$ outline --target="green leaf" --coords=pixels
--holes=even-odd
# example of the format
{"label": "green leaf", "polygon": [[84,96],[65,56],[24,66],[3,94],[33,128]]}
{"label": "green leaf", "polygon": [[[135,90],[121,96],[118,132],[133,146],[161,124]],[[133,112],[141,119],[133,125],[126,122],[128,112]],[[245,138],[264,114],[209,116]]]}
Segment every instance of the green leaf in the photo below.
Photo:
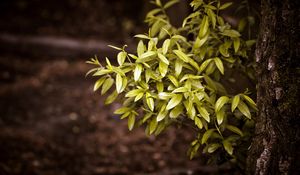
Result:
{"label": "green leaf", "polygon": [[152,98],[150,93],[147,92],[146,95],[146,102],[150,110],[153,111],[154,109],[154,102],[153,98]]}
{"label": "green leaf", "polygon": [[148,51],[144,53],[138,58],[142,59],[156,55],[156,52],[152,51]]}
{"label": "green leaf", "polygon": [[117,50],[122,50],[124,49],[111,45],[109,45],[107,46]]}
{"label": "green leaf", "polygon": [[163,92],[164,90],[164,84],[161,82],[156,82],[156,87],[158,92]]}
{"label": "green leaf", "polygon": [[216,14],[212,11],[214,10],[208,9],[207,10],[208,17],[209,17],[213,27],[214,29],[216,25]]}
{"label": "green leaf", "polygon": [[218,9],[222,10],[227,8],[233,4],[232,2],[228,2],[224,4]]}
{"label": "green leaf", "polygon": [[228,57],[231,55],[228,53],[228,48],[224,45],[226,44],[223,44],[219,46],[219,52],[223,55],[221,56]]}
{"label": "green leaf", "polygon": [[201,38],[197,37],[195,42],[194,45],[195,48],[200,48],[207,40],[209,35],[207,33],[203,38],[199,39]]}
{"label": "green leaf", "polygon": [[166,39],[163,44],[162,47],[162,53],[165,55],[168,51],[170,44],[170,39]]}
{"label": "green leaf", "polygon": [[202,64],[201,63],[200,70],[198,71],[203,72],[208,65],[212,60],[213,59],[209,59],[205,60]]}
{"label": "green leaf", "polygon": [[173,94],[172,93],[160,92],[158,95],[159,99],[166,100],[167,100],[173,96]]}
{"label": "green leaf", "polygon": [[137,51],[138,57],[142,57],[140,56],[145,52],[145,48],[144,44],[142,40],[140,40],[137,47]]}
{"label": "green leaf", "polygon": [[203,38],[208,31],[209,27],[209,23],[208,18],[207,16],[204,16],[201,22],[200,27],[199,33],[198,36],[199,38]]}
{"label": "green leaf", "polygon": [[179,105],[177,106],[171,110],[170,114],[170,118],[177,118],[183,111],[184,107],[181,105]]}
{"label": "green leaf", "polygon": [[138,95],[140,93],[144,91],[145,90],[139,89],[136,89],[132,90],[126,93],[125,97],[134,97]]}
{"label": "green leaf", "polygon": [[240,37],[241,36],[239,32],[235,30],[231,29],[226,29],[228,30],[225,30],[222,32],[220,34],[231,37]]}
{"label": "green leaf", "polygon": [[232,144],[228,141],[230,140],[224,140],[223,143],[224,148],[229,155],[232,155],[233,153],[233,149]]}
{"label": "green leaf", "polygon": [[188,61],[192,58],[190,58],[184,53],[180,50],[173,50],[173,51],[178,57],[180,59],[185,62],[190,62]]}
{"label": "green leaf", "polygon": [[180,87],[172,91],[172,93],[182,93],[187,92],[190,90],[186,87]]}
{"label": "green leaf", "polygon": [[216,91],[217,89],[215,82],[208,76],[206,75],[204,75],[204,79],[206,83],[207,83],[209,87]]}
{"label": "green leaf", "polygon": [[144,92],[141,92],[137,94],[134,100],[134,102],[136,102],[142,98],[143,98],[144,94]]}
{"label": "green leaf", "polygon": [[161,1],[159,0],[155,0],[155,4],[161,7],[162,5]]}
{"label": "green leaf", "polygon": [[195,117],[194,120],[196,126],[200,129],[204,128],[203,127],[203,125],[201,121],[198,117]]}
{"label": "green leaf", "polygon": [[249,119],[251,119],[251,114],[248,107],[244,102],[240,101],[237,107],[238,107],[239,111]]}
{"label": "green leaf", "polygon": [[166,108],[168,110],[172,109],[173,108],[179,104],[182,100],[182,96],[183,98],[182,94],[174,94],[170,101],[169,102]]}
{"label": "green leaf", "polygon": [[249,104],[254,106],[255,107],[256,107],[256,103],[248,96],[243,94],[242,96]]}
{"label": "green leaf", "polygon": [[226,128],[231,131],[241,136],[243,136],[243,135],[242,131],[238,128],[232,125],[226,125]]}
{"label": "green leaf", "polygon": [[134,114],[130,114],[128,120],[128,129],[131,131],[133,129],[135,122],[135,115]]}
{"label": "green leaf", "polygon": [[123,92],[127,86],[127,84],[128,82],[126,77],[123,77],[122,80],[122,87],[120,91],[121,92]]}
{"label": "green leaf", "polygon": [[176,58],[175,65],[175,75],[178,77],[182,71],[183,63],[181,60],[177,59]]}
{"label": "green leaf", "polygon": [[154,113],[149,113],[151,112],[147,113],[146,113],[143,118],[142,123],[144,123],[149,119],[150,119],[153,114]]}
{"label": "green leaf", "polygon": [[119,74],[117,74],[116,77],[116,89],[117,93],[121,93],[123,80],[122,81],[122,76]]}
{"label": "green leaf", "polygon": [[235,38],[234,37],[233,42],[235,53],[237,53],[240,47],[240,39],[239,38]]}
{"label": "green leaf", "polygon": [[223,96],[219,98],[216,102],[215,107],[215,111],[218,112],[224,105],[225,104],[229,101],[229,98],[227,96]]}
{"label": "green leaf", "polygon": [[172,82],[175,87],[178,87],[179,86],[179,82],[178,81],[174,76],[170,75],[168,75],[168,79]]}
{"label": "green leaf", "polygon": [[151,134],[156,130],[158,122],[157,122],[156,118],[153,118],[150,123],[149,126],[149,133]]}
{"label": "green leaf", "polygon": [[121,67],[125,61],[127,54],[126,52],[122,51],[123,52],[119,52],[117,56],[118,63]]}
{"label": "green leaf", "polygon": [[106,79],[106,77],[102,77],[96,81],[93,89],[95,91],[99,89]]}
{"label": "green leaf", "polygon": [[215,130],[216,129],[210,129],[206,131],[203,136],[201,140],[201,144],[203,144],[207,142],[207,141],[213,133]]}
{"label": "green leaf", "polygon": [[144,39],[152,39],[148,36],[143,34],[137,34],[139,35],[135,35],[134,37]]}
{"label": "green leaf", "polygon": [[109,59],[106,57],[107,68],[108,67],[110,69],[112,69],[112,66]]}
{"label": "green leaf", "polygon": [[157,122],[158,122],[164,119],[168,113],[168,111],[164,109],[162,109],[157,116]]}
{"label": "green leaf", "polygon": [[166,73],[167,75],[168,69],[168,64],[165,63],[161,61],[159,63],[159,71],[162,77],[165,77]]}
{"label": "green leaf", "polygon": [[107,74],[112,73],[112,70],[104,69],[99,69],[92,75],[95,76],[101,76]]}
{"label": "green leaf", "polygon": [[216,111],[216,116],[218,125],[221,125],[224,119],[225,115],[225,112],[223,107],[222,109],[217,112]]}
{"label": "green leaf", "polygon": [[214,58],[215,63],[217,67],[222,74],[224,74],[224,67],[222,62],[220,58],[216,57],[217,58]]}
{"label": "green leaf", "polygon": [[203,117],[209,124],[210,120],[209,113],[208,112],[204,107],[197,105],[196,106],[202,118]]}
{"label": "green leaf", "polygon": [[127,112],[123,114],[120,118],[120,119],[124,119],[130,115],[131,113],[132,112]]}
{"label": "green leaf", "polygon": [[149,18],[162,11],[160,8],[156,8],[158,9],[154,9],[148,12],[146,16],[146,18]]}
{"label": "green leaf", "polygon": [[159,31],[160,31],[161,27],[163,27],[164,23],[162,21],[158,20],[157,21],[156,20],[152,26],[151,25],[150,31],[151,37],[152,37],[156,36]]}
{"label": "green leaf", "polygon": [[106,105],[110,104],[115,101],[115,100],[118,96],[118,94],[116,90],[106,98],[105,103]]}
{"label": "green leaf", "polygon": [[235,110],[239,103],[240,99],[240,95],[237,95],[235,96],[234,97],[232,100],[231,109],[232,112]]}
{"label": "green leaf", "polygon": [[221,145],[217,143],[213,143],[213,144],[208,145],[208,153],[212,153],[216,151],[220,146],[221,148]]}
{"label": "green leaf", "polygon": [[114,82],[114,79],[110,78],[107,78],[104,82],[102,87],[101,94],[102,96],[104,94],[110,89]]}
{"label": "green leaf", "polygon": [[141,75],[141,73],[143,69],[142,64],[137,64],[134,71],[134,80],[137,81],[138,81]]}
{"label": "green leaf", "polygon": [[179,0],[170,0],[172,1],[168,1],[163,7],[165,9],[169,8],[170,7],[179,2]]}
{"label": "green leaf", "polygon": [[114,111],[114,114],[119,114],[117,115],[123,114],[131,110],[131,108],[124,106],[126,107],[122,107]]}
{"label": "green leaf", "polygon": [[169,61],[168,60],[165,56],[160,53],[158,53],[158,58],[163,62],[168,65],[169,65]]}

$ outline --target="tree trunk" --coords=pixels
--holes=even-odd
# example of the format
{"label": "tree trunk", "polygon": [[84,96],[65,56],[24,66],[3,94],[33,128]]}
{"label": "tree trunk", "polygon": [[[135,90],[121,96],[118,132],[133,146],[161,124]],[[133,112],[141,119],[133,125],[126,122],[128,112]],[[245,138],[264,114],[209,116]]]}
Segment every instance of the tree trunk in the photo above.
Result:
{"label": "tree trunk", "polygon": [[300,125],[299,111],[300,107],[299,102],[299,86],[300,79],[299,52],[300,48],[299,39],[299,0],[262,0],[261,16],[262,15],[259,37],[257,43],[256,55],[258,83],[257,86],[257,105],[259,110],[256,119],[255,135],[252,142],[249,153],[247,163],[247,174],[271,175],[282,174],[300,174]]}

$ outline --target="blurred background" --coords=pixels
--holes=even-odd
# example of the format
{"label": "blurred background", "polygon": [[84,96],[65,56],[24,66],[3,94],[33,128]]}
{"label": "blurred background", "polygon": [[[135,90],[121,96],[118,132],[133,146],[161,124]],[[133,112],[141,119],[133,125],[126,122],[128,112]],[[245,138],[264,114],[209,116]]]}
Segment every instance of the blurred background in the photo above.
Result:
{"label": "blurred background", "polygon": [[[99,94],[92,91],[94,81],[91,77],[85,78],[85,74],[91,67],[84,62],[97,54],[101,61],[106,55],[113,60],[116,53],[106,45],[121,46],[125,44],[129,45],[128,49],[134,51],[135,42],[133,35],[147,32],[147,27],[143,20],[147,11],[153,7],[148,0],[54,0],[49,1],[37,0],[0,0],[0,7],[0,152],[0,175],[54,175],[130,174],[195,174],[199,173],[210,174],[225,172],[231,174],[230,170],[218,167],[208,167],[203,165],[203,158],[197,158],[190,161],[186,155],[190,142],[195,138],[195,133],[184,127],[180,129],[172,127],[158,137],[146,137],[143,128],[134,129],[132,133],[127,130],[127,121],[120,121],[117,116],[112,115],[116,105],[104,106],[103,99]],[[174,25],[180,25],[182,20],[189,11],[188,5],[189,1],[182,1],[179,5],[170,9],[169,14]]]}

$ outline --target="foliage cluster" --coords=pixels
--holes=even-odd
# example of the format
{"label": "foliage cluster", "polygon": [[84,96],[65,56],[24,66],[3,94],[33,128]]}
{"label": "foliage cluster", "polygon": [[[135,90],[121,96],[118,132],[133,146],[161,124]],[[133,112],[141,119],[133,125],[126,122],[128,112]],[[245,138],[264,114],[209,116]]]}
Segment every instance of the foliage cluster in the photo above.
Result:
{"label": "foliage cluster", "polygon": [[[190,4],[193,10],[184,20],[182,26],[177,28],[172,25],[166,11],[179,0],[169,0],[164,4],[159,0],[151,2],[157,7],[147,14],[146,21],[149,25],[149,32],[145,34],[139,34],[134,37],[139,39],[136,54],[126,52],[126,45],[122,48],[110,46],[119,51],[116,57],[118,65],[113,65],[110,60],[106,57],[106,66],[101,65],[97,58],[92,58],[88,63],[95,65],[88,73],[98,78],[94,86],[94,91],[101,90],[101,95],[113,89],[104,103],[109,104],[118,99],[123,106],[115,111],[122,119],[128,119],[128,127],[131,131],[135,126],[146,125],[145,133],[158,135],[166,128],[172,124],[185,123],[196,130],[197,134],[188,151],[191,159],[201,150],[203,153],[223,155],[233,160],[242,154],[245,149],[242,145],[250,139],[253,122],[250,114],[256,110],[256,103],[250,98],[247,89],[244,93],[234,94],[228,94],[221,80],[229,69],[238,69],[244,71],[250,61],[248,57],[249,49],[254,42],[252,40],[246,41],[241,38],[241,31],[232,28],[219,13],[229,7],[232,3],[221,4],[219,0],[206,1],[202,0],[193,0]],[[238,81],[235,86],[239,86]]]}

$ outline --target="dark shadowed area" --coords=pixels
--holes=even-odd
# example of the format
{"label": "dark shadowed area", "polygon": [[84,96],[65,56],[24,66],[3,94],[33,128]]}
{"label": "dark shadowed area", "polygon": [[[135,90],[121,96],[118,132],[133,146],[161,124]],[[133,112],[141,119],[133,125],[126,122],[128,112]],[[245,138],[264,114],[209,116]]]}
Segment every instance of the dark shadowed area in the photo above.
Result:
{"label": "dark shadowed area", "polygon": [[[217,167],[203,165],[203,158],[188,159],[186,155],[190,142],[194,139],[195,134],[191,129],[184,127],[179,128],[171,127],[165,132],[157,137],[145,135],[144,128],[135,128],[132,133],[128,131],[126,120],[120,120],[118,116],[113,115],[113,111],[118,108],[118,104],[104,106],[103,102],[105,98],[92,91],[94,79],[84,76],[91,67],[84,62],[96,54],[102,60],[107,56],[113,60],[115,52],[106,45],[111,44],[119,46],[127,43],[130,50],[134,50],[132,36],[137,33],[144,33],[146,26],[143,22],[145,14],[152,6],[145,0],[98,0],[53,0],[49,1],[37,0],[1,0],[0,5],[0,138],[0,175],[82,175],[145,174],[235,174],[236,170],[228,169],[228,166]],[[187,4],[183,3],[178,8],[176,12],[187,13]]]}

